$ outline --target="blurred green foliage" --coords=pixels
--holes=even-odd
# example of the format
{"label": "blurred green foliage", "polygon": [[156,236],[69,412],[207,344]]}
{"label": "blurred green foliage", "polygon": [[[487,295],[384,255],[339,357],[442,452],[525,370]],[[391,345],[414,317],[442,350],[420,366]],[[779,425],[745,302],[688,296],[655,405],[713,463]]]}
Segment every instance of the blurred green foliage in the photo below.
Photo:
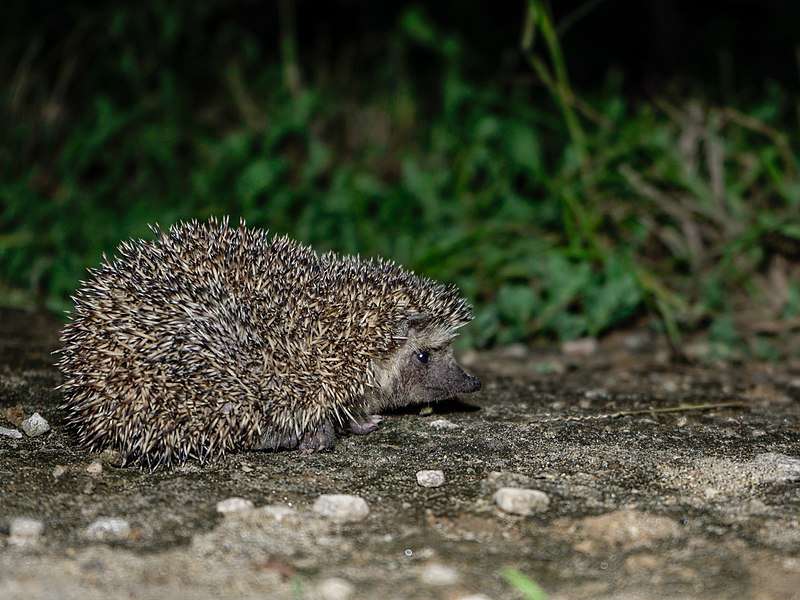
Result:
{"label": "blurred green foliage", "polygon": [[[340,78],[298,60],[290,30],[280,59],[266,61],[261,39],[224,27],[206,39],[209,6],[148,2],[144,8],[110,7],[77,22],[57,61],[32,37],[2,88],[2,142],[0,149],[0,299],[9,302],[17,289],[55,309],[64,309],[85,271],[126,237],[148,235],[146,224],[225,214],[292,236],[323,249],[390,257],[428,276],[458,283],[476,305],[476,324],[468,329],[468,341],[482,346],[547,337],[565,339],[601,334],[650,312],[676,342],[681,329],[707,327],[713,339],[734,343],[743,321],[767,323],[800,316],[800,289],[792,261],[800,255],[800,184],[796,154],[798,101],[776,84],[767,85],[760,104],[726,108],[688,99],[627,100],[619,74],[610,71],[605,86],[583,97],[572,89],[547,6],[531,0],[521,38],[528,70],[521,76],[474,80],[468,74],[469,51],[456,35],[435,27],[420,8],[408,8],[397,22],[384,63],[365,72],[350,69]],[[168,57],[183,56],[204,45],[219,49],[217,63],[183,65]],[[425,80],[414,75],[420,52],[436,76]]]}

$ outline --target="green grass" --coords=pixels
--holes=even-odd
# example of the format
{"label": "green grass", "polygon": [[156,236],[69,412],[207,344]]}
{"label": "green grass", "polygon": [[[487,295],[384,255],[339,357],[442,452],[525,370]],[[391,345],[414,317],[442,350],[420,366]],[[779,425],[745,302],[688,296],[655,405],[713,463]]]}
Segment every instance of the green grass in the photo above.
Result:
{"label": "green grass", "polygon": [[[572,88],[547,6],[532,0],[520,42],[531,76],[520,82],[473,80],[468,73],[469,53],[457,36],[435,29],[420,10],[409,9],[398,22],[388,63],[363,74],[353,73],[342,79],[314,75],[308,65],[300,78],[296,43],[285,39],[282,62],[263,63],[258,41],[243,35],[237,59],[204,66],[213,85],[156,60],[174,51],[194,21],[176,19],[167,6],[155,24],[155,49],[137,46],[143,25],[123,8],[111,9],[105,20],[77,26],[98,29],[92,49],[72,48],[74,55],[53,67],[32,42],[0,92],[3,127],[0,154],[0,303],[41,301],[52,310],[63,310],[84,272],[125,238],[148,235],[146,224],[226,214],[278,232],[286,232],[321,249],[390,257],[431,277],[456,282],[476,304],[476,324],[466,330],[466,342],[482,346],[546,338],[566,339],[599,335],[649,314],[677,345],[682,331],[704,329],[722,350],[745,340],[758,356],[772,357],[771,332],[800,315],[800,282],[791,261],[800,253],[800,183],[796,149],[798,101],[776,85],[767,86],[758,105],[718,106],[699,99],[659,97],[634,103],[625,97],[619,77],[611,71],[604,86],[582,96]],[[101,49],[96,78],[84,78],[72,96],[65,93],[75,64],[90,61]],[[423,52],[435,70],[433,84],[415,78],[411,54]],[[116,77],[113,86],[98,83],[103,75]]]}
{"label": "green grass", "polygon": [[508,568],[503,570],[502,575],[505,580],[515,589],[520,593],[525,600],[547,600],[548,596],[540,586],[533,580],[516,569]]}

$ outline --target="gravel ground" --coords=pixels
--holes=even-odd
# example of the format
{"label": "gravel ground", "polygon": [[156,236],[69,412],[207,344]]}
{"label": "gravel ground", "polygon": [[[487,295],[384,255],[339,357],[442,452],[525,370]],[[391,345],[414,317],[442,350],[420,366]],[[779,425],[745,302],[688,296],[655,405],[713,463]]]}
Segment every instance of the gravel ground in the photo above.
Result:
{"label": "gravel ground", "polygon": [[[251,452],[232,455],[204,467],[194,464],[155,474],[114,467],[114,456],[79,452],[63,426],[51,354],[57,342],[58,323],[45,315],[0,310],[0,576],[0,598],[222,598],[359,599],[430,598],[450,600],[524,598],[502,574],[513,568],[538,583],[551,598],[733,598],[800,599],[800,364],[672,364],[664,350],[643,331],[542,352],[516,346],[485,353],[467,352],[462,358],[485,382],[480,394],[438,404],[422,415],[416,410],[389,415],[373,435],[341,438],[334,452],[314,454]],[[38,412],[51,429],[17,438],[6,430],[23,432],[22,422]],[[652,411],[689,404],[715,406],[674,412]]]}

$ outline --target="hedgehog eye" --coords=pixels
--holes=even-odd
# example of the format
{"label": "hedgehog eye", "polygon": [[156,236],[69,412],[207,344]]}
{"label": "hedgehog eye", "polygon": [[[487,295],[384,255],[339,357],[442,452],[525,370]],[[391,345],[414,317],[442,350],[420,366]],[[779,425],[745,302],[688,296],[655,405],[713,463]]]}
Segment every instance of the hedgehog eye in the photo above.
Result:
{"label": "hedgehog eye", "polygon": [[420,351],[416,353],[416,357],[419,362],[423,364],[427,364],[430,356],[428,351]]}

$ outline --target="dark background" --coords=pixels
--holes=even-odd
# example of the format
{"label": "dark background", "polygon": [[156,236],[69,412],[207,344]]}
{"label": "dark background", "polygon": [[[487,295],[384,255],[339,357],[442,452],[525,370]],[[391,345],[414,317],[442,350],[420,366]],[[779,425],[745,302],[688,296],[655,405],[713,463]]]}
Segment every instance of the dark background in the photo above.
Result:
{"label": "dark background", "polygon": [[[431,276],[456,282],[476,304],[478,319],[466,341],[480,345],[597,335],[647,323],[677,343],[689,332],[707,334],[716,352],[777,357],[776,335],[793,331],[800,311],[797,262],[800,251],[800,189],[797,158],[800,70],[800,4],[793,2],[688,2],[672,1],[506,2],[218,1],[172,2],[148,0],[140,3],[5,2],[0,21],[0,202],[0,302],[62,310],[85,270],[127,236],[148,236],[146,224],[224,214],[300,238],[320,248],[389,256]],[[520,47],[529,16],[532,45]]]}
{"label": "dark background", "polygon": [[[603,85],[611,68],[623,72],[626,93],[645,94],[677,82],[719,100],[742,93],[757,94],[765,81],[776,80],[796,91],[799,84],[797,48],[800,5],[790,1],[733,0],[720,2],[595,0],[586,2],[570,1],[553,2],[552,11],[573,81],[581,87]],[[92,58],[92,64],[83,65],[80,81],[97,86],[99,77],[114,76],[118,56],[90,54],[132,44],[167,68],[179,69],[182,76],[192,75],[199,82],[213,83],[213,66],[225,58],[241,56],[250,43],[258,47],[246,49],[266,61],[279,61],[282,29],[280,2],[259,1],[147,2],[135,4],[83,2],[39,2],[4,2],[2,32],[4,66],[13,68],[34,39],[46,47],[50,65],[58,66],[60,52],[79,52],[82,58]],[[494,78],[502,68],[508,73],[525,66],[518,48],[525,1],[488,2],[445,0],[423,3],[338,0],[327,2],[299,0],[285,3],[294,17],[296,41],[304,63],[319,68],[345,59],[378,70],[396,41],[397,25],[411,6],[421,9],[436,29],[457,35],[468,55],[466,66],[473,77]],[[431,66],[421,52],[411,62],[415,70],[431,76]]]}

